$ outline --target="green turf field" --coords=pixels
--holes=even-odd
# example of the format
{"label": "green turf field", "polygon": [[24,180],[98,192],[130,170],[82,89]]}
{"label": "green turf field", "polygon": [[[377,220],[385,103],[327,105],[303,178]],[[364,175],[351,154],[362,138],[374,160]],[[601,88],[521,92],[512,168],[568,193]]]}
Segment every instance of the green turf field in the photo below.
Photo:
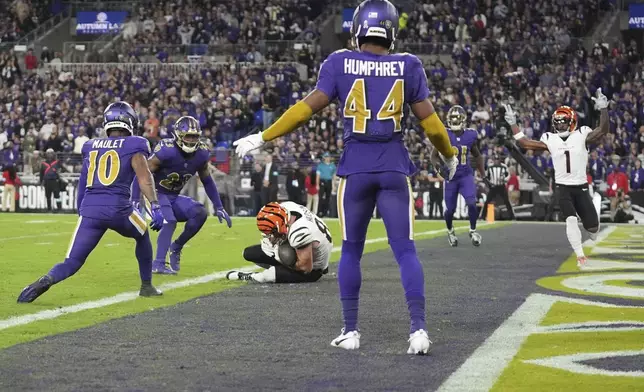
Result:
{"label": "green turf field", "polygon": [[[0,348],[54,334],[92,325],[107,320],[174,304],[243,284],[209,277],[206,283],[191,282],[182,288],[168,289],[168,285],[235,268],[253,266],[241,258],[243,247],[257,243],[260,238],[253,218],[236,218],[230,230],[215,219],[209,219],[203,229],[185,248],[182,255],[182,270],[178,276],[153,276],[153,283],[165,289],[165,296],[158,298],[139,298],[135,295],[140,283],[137,263],[134,257],[134,242],[109,231],[77,274],[52,288],[32,304],[16,304],[16,298],[22,288],[47,272],[54,264],[63,260],[78,217],[71,215],[17,214],[0,214],[0,251],[2,255],[3,277],[0,287]],[[55,312],[75,310],[69,306],[95,301],[103,301],[106,297],[119,303],[106,306],[103,302],[97,303],[94,309],[80,311],[45,320],[32,320],[17,327],[2,326],[2,322],[12,318],[50,311]],[[381,221],[374,220],[370,227],[366,252],[387,248],[385,230]],[[426,233],[438,230],[443,234],[444,223],[435,221],[416,221],[417,238],[428,238],[439,233]],[[337,221],[329,220],[328,224],[338,247],[340,235]],[[331,259],[337,261],[340,253],[335,251]],[[463,227],[466,222],[459,222],[457,226]],[[175,234],[180,234],[181,225]],[[331,274],[325,279],[334,279]],[[113,297],[124,293],[122,297]]]}

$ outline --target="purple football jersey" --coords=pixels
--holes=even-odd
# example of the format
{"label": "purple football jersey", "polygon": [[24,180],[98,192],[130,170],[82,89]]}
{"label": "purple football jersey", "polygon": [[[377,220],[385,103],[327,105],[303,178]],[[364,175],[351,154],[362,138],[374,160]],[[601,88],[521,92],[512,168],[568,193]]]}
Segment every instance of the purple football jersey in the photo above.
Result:
{"label": "purple football jersey", "polygon": [[458,157],[459,162],[454,179],[474,175],[473,169],[469,161],[469,154],[473,146],[477,143],[478,137],[477,131],[473,129],[465,129],[462,134],[456,134],[455,132],[448,129],[448,135],[449,135],[451,144],[458,149]]}
{"label": "purple football jersey", "polygon": [[157,191],[161,193],[178,195],[184,186],[190,179],[196,173],[209,161],[210,153],[206,145],[201,144],[197,150],[192,154],[184,154],[175,143],[173,139],[163,139],[157,145],[154,150],[153,156],[157,158],[161,161],[161,166],[154,174],[155,183]]}
{"label": "purple football jersey", "polygon": [[119,214],[129,214],[131,210],[130,195],[132,182],[135,175],[131,161],[135,154],[140,153],[147,158],[150,154],[150,147],[148,141],[144,138],[135,136],[112,138],[98,138],[87,141],[82,147],[83,165],[83,171],[87,178],[85,195],[80,208],[80,216],[101,219],[110,219]]}
{"label": "purple football jersey", "polygon": [[338,175],[345,176],[356,173],[394,171],[409,175],[417,171],[403,142],[402,126],[405,105],[416,103],[429,97],[426,74],[421,62],[416,56],[407,53],[399,54],[378,55],[370,53],[345,50],[333,52],[321,65],[316,88],[326,94],[330,100],[339,99],[344,119],[344,151],[339,163]]}

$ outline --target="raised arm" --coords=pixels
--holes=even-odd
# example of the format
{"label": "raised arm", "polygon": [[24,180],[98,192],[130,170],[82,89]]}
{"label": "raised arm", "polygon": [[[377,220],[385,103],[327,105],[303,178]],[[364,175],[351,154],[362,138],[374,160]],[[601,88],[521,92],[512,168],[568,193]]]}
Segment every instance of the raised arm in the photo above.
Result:
{"label": "raised arm", "polygon": [[511,106],[507,104],[503,104],[505,111],[505,118],[506,122],[510,125],[515,139],[520,146],[526,149],[544,151],[549,149],[546,144],[542,142],[529,139],[519,128],[516,121],[516,113],[512,110]]}
{"label": "raised arm", "polygon": [[608,100],[606,96],[601,92],[601,88],[597,88],[597,97],[591,97],[595,105],[595,109],[600,111],[600,121],[599,126],[589,133],[586,139],[586,142],[591,144],[598,143],[604,135],[605,135],[609,132],[609,128],[608,104]]}

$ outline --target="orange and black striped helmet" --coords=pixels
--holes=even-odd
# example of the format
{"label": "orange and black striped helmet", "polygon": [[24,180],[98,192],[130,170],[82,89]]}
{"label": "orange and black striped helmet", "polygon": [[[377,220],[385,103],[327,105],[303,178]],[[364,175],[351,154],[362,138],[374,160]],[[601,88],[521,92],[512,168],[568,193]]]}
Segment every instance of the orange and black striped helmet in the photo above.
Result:
{"label": "orange and black striped helmet", "polygon": [[577,112],[568,106],[561,106],[553,112],[552,120],[552,124],[553,128],[556,132],[566,134],[575,131],[577,127]]}
{"label": "orange and black striped helmet", "polygon": [[272,235],[276,234],[285,235],[288,233],[288,211],[277,202],[271,202],[261,208],[256,218],[258,229],[263,233],[267,235]]}

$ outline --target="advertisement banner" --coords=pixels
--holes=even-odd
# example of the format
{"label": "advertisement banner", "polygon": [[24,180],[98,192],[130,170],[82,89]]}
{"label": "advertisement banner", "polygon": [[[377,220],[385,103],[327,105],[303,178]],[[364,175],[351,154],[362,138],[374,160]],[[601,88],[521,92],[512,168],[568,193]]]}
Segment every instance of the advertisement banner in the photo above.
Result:
{"label": "advertisement banner", "polygon": [[[18,198],[16,205],[18,212],[47,212],[47,203],[44,186],[38,184],[23,184],[18,191]],[[57,203],[59,212],[72,213],[76,212],[76,183],[69,183],[65,189],[61,189],[60,194],[60,198]],[[0,186],[0,201],[4,200],[3,190],[4,186]]]}
{"label": "advertisement banner", "polygon": [[110,11],[106,12],[88,11],[79,11],[76,16],[76,34],[80,35],[117,34],[121,31],[128,15],[127,11]]}
{"label": "advertisement banner", "polygon": [[629,29],[644,29],[644,4],[638,3],[640,4],[630,4],[629,9]]}
{"label": "advertisement banner", "polygon": [[343,32],[350,32],[352,26],[352,22],[354,10],[354,8],[344,8],[342,14],[343,18],[343,22],[342,26],[343,28]]}

